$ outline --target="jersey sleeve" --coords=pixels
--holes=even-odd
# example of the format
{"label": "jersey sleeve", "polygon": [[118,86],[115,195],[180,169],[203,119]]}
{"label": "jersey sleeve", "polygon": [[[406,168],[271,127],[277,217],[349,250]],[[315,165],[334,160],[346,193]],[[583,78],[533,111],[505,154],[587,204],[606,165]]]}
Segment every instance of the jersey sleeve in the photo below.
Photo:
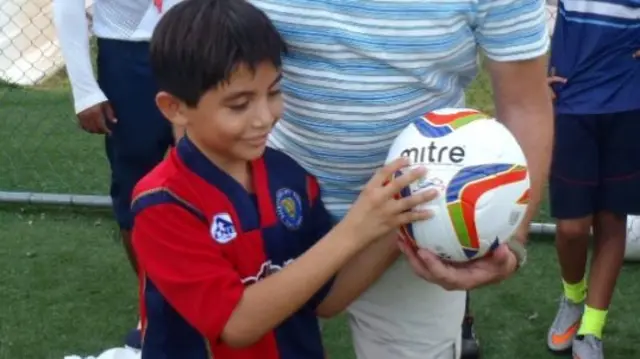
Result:
{"label": "jersey sleeve", "polygon": [[210,238],[208,225],[200,218],[178,204],[156,204],[141,210],[136,215],[133,230],[133,244],[142,274],[152,282],[167,302],[192,326],[210,341],[214,342],[218,340],[229,318],[243,295],[244,287],[238,274],[231,263],[226,259],[217,244]]}
{"label": "jersey sleeve", "polygon": [[[328,233],[334,227],[334,220],[326,208],[322,200],[319,185],[315,177],[308,175],[306,180],[307,188],[307,194],[309,201],[309,213],[308,217],[310,222],[307,229],[307,234],[310,247],[314,245]],[[333,283],[333,279],[331,279],[310,299],[309,303],[312,307],[316,307],[322,302],[329,292]]]}
{"label": "jersey sleeve", "polygon": [[541,0],[479,0],[475,21],[475,31],[476,41],[485,53],[487,57],[494,61],[507,62],[532,59],[545,54],[549,47],[549,36],[546,22],[545,1]]}

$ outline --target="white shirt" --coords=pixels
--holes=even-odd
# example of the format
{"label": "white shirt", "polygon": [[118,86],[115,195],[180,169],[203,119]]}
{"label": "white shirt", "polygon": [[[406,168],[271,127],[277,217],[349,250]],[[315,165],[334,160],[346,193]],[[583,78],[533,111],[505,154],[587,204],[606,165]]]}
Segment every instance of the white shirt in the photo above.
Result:
{"label": "white shirt", "polygon": [[[53,0],[54,22],[57,30],[59,42],[65,62],[72,89],[75,112],[79,113],[88,108],[107,100],[97,83],[93,70],[89,42],[89,23],[85,12],[86,6],[85,0]],[[156,25],[163,13],[180,0],[164,0],[162,5],[156,5],[153,0],[95,0],[93,4],[93,32],[98,38],[114,39],[130,41],[149,41]]]}

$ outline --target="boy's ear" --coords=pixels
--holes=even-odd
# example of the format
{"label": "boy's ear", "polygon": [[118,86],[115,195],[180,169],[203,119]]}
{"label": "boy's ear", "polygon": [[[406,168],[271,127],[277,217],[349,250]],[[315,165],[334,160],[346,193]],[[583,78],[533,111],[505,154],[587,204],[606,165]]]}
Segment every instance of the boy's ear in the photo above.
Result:
{"label": "boy's ear", "polygon": [[163,115],[173,124],[177,126],[186,126],[186,118],[183,114],[184,104],[180,100],[168,93],[161,90],[156,96],[156,104]]}

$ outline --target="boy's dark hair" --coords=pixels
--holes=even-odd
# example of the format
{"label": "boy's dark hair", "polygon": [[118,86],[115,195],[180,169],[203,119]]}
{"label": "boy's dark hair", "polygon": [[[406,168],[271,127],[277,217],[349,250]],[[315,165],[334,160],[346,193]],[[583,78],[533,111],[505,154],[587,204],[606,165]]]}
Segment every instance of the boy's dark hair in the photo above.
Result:
{"label": "boy's dark hair", "polygon": [[243,64],[254,70],[261,62],[268,61],[278,68],[281,68],[281,54],[286,52],[286,45],[272,23],[264,13],[244,0],[185,0],[168,11],[159,22],[152,36],[150,48],[150,61],[159,89],[168,92],[191,107],[195,107],[205,93],[227,81],[238,65]]}

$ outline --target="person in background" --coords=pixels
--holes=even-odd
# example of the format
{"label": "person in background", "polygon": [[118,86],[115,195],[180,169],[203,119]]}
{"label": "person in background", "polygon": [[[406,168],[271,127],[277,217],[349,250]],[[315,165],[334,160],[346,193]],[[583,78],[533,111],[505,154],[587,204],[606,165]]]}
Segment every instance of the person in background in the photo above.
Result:
{"label": "person in background", "polygon": [[[464,90],[477,74],[479,49],[487,56],[486,64],[492,79],[497,116],[515,135],[525,151],[532,180],[531,207],[515,240],[510,242],[509,263],[523,258],[529,223],[537,211],[547,180],[552,143],[553,119],[546,81],[546,56],[549,40],[546,27],[544,2],[539,0],[380,1],[298,0],[251,0],[267,13],[288,44],[289,52],[284,58],[282,87],[285,103],[284,114],[271,135],[271,145],[288,154],[319,179],[327,208],[337,221],[344,216],[366,182],[383,163],[391,142],[402,129],[420,115],[439,108],[465,106]],[[461,325],[465,311],[466,289],[509,274],[514,268],[487,261],[457,268],[445,265],[430,254],[407,251],[408,259],[400,259],[366,292],[349,309],[349,320],[358,359],[454,358],[460,354]],[[469,358],[478,355],[471,331],[466,331],[470,352]],[[412,274],[412,269],[427,282]]]}
{"label": "person in background", "polygon": [[[115,217],[120,228],[123,245],[133,270],[137,272],[137,265],[131,245],[132,216],[130,209],[131,196],[134,185],[162,159],[174,140],[171,127],[156,107],[155,100],[157,88],[149,66],[149,40],[156,24],[165,10],[178,1],[124,0],[94,0],[93,5],[93,32],[97,38],[97,81],[93,70],[90,37],[85,0],[53,0],[54,20],[73,95],[74,108],[80,127],[87,132],[104,136],[106,153],[111,170],[110,191]],[[127,346],[140,347],[140,331],[136,329],[127,335]]]}
{"label": "person in background", "polygon": [[[640,2],[632,0],[596,1],[560,0],[552,42],[549,81],[553,90],[555,102],[555,145],[551,167],[550,188],[551,215],[557,220],[556,246],[561,272],[563,292],[556,316],[548,332],[547,345],[552,352],[572,351],[575,359],[600,359],[604,357],[602,341],[603,331],[617,278],[623,263],[626,239],[626,219],[628,214],[640,214],[640,143],[637,138],[640,128],[640,62],[637,57],[640,46]],[[595,238],[589,277],[585,276],[590,232]]]}

